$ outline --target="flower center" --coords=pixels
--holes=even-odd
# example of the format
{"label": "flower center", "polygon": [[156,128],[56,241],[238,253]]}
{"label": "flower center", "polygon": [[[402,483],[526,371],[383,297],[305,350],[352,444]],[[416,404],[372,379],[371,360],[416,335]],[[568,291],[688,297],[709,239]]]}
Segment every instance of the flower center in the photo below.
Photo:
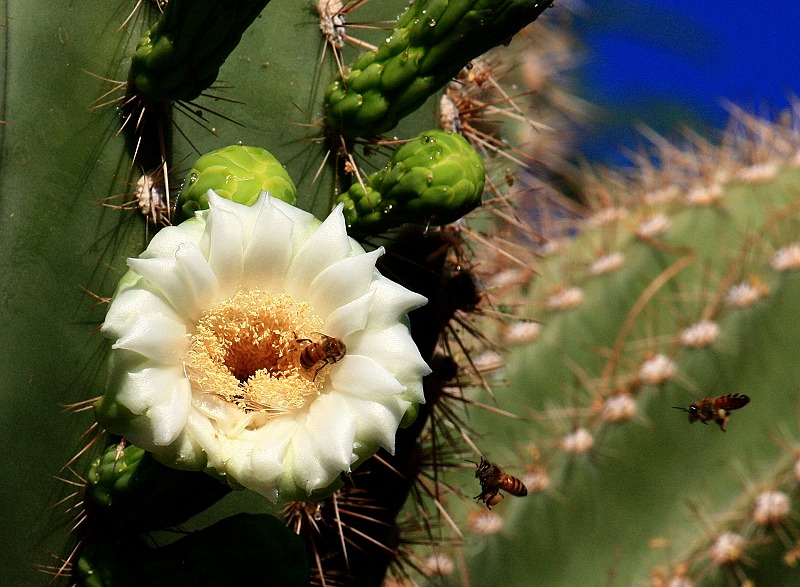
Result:
{"label": "flower center", "polygon": [[216,395],[246,411],[281,412],[302,408],[310,397],[319,394],[318,387],[324,378],[310,377],[300,358],[308,336],[322,328],[322,320],[314,314],[309,303],[296,301],[288,294],[275,295],[256,289],[249,291],[239,291],[231,298],[216,305],[205,312],[199,320],[190,342],[190,348],[184,360],[187,375],[194,388]]}

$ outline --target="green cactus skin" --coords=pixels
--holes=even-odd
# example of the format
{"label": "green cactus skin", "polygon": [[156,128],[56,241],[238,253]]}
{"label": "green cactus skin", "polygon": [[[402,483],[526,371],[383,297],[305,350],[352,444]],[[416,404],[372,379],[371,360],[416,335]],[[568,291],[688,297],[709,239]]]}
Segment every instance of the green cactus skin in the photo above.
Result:
{"label": "green cactus skin", "polygon": [[169,545],[151,549],[142,541],[118,539],[95,543],[85,549],[78,563],[80,583],[88,587],[194,586],[199,585],[233,586],[238,585],[273,585],[305,587],[309,584],[309,571],[302,543],[298,537],[272,515],[238,514],[229,517],[200,531],[192,533]]}
{"label": "green cactus skin", "polygon": [[94,506],[92,512],[106,522],[130,532],[144,532],[176,526],[184,522],[194,515],[205,510],[229,493],[230,489],[203,473],[181,471],[167,467],[155,461],[151,454],[133,445],[122,446],[114,444],[108,447],[102,455],[92,464],[87,475],[87,500]]}
{"label": "green cactus skin", "polygon": [[363,54],[335,80],[328,87],[325,95],[326,125],[338,134],[351,138],[380,134],[393,129],[401,119],[421,106],[429,96],[440,89],[470,61],[498,44],[506,42],[522,28],[537,18],[553,2],[549,0],[419,0],[414,2],[400,18],[391,34],[376,50]]}
{"label": "green cactus skin", "polygon": [[242,35],[269,2],[269,0],[238,0],[220,3],[208,0],[172,0],[167,5],[161,18],[139,42],[132,58],[128,81],[138,94],[150,100],[161,101],[190,101],[196,98],[216,81],[219,69],[231,52],[239,43]]}
{"label": "green cactus skin", "polygon": [[363,185],[356,183],[336,200],[344,204],[344,214],[349,227],[356,233],[380,232],[404,223],[443,225],[457,220],[479,205],[484,187],[484,166],[481,158],[461,135],[438,130],[424,131],[415,139],[405,144],[395,152],[386,167],[367,178]]}
{"label": "green cactus skin", "polygon": [[178,207],[182,219],[192,218],[195,211],[208,208],[207,190],[214,189],[218,195],[242,204],[251,205],[256,201],[261,191],[266,191],[272,196],[290,204],[295,205],[297,198],[297,188],[280,162],[264,148],[235,145],[223,148],[201,156],[188,173],[179,196]]}

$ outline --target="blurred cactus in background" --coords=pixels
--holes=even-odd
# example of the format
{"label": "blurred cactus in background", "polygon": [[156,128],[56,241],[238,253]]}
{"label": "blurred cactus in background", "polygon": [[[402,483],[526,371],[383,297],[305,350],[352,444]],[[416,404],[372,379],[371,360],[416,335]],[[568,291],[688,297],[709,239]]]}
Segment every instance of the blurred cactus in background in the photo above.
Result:
{"label": "blurred cactus in background", "polygon": [[[573,235],[551,240],[538,250],[537,275],[526,285],[521,319],[501,330],[508,386],[497,393],[498,405],[524,417],[499,427],[486,414],[475,412],[471,426],[484,433],[477,444],[527,485],[530,495],[517,503],[505,503],[480,517],[495,519],[490,531],[475,511],[465,513],[471,532],[464,549],[473,556],[469,577],[472,585],[490,585],[494,564],[505,569],[504,580],[513,585],[529,584],[531,575],[546,585],[607,584],[698,585],[795,584],[798,532],[796,521],[798,433],[795,312],[798,268],[798,139],[794,113],[777,123],[735,110],[720,147],[695,137],[679,148],[653,135],[653,149],[642,153],[632,173],[584,176],[589,205],[582,220],[573,223]],[[709,427],[693,424],[682,411],[707,398],[729,408],[726,434],[712,420]],[[737,401],[723,396],[746,393],[751,403],[735,411]],[[502,270],[481,277],[488,283],[501,283]],[[518,292],[500,299],[517,300]]]}
{"label": "blurred cactus in background", "polygon": [[[574,96],[567,72],[576,60],[567,11],[535,0],[468,0],[264,2],[131,1],[89,5],[83,0],[46,9],[10,1],[4,37],[1,164],[4,424],[0,468],[9,485],[0,534],[20,537],[2,553],[8,584],[60,583],[83,585],[411,585],[792,585],[798,581],[798,432],[796,394],[798,344],[800,141],[795,111],[775,123],[734,109],[731,126],[718,142],[694,136],[675,146],[653,133],[629,172],[586,170],[572,146],[589,106]],[[291,255],[299,255],[315,230],[334,256],[338,218],[360,244],[349,244],[342,260],[376,259],[379,272],[353,264],[347,278],[310,281],[308,295],[320,301],[371,274],[364,298],[334,301],[362,322],[344,327],[348,348],[320,346],[316,322],[288,335],[287,352],[271,367],[285,379],[293,368],[316,397],[340,407],[362,402],[362,388],[378,389],[381,399],[325,430],[310,431],[353,467],[302,453],[298,439],[286,458],[310,476],[291,480],[305,491],[251,482],[279,449],[259,446],[248,466],[212,461],[209,436],[244,437],[287,408],[267,409],[241,393],[230,400],[242,422],[205,437],[190,416],[191,435],[153,441],[155,457],[130,439],[146,438],[148,411],[135,412],[128,388],[105,397],[110,343],[97,334],[111,300],[134,287],[125,259],[145,282],[164,251],[187,252],[171,235],[190,235],[198,249],[234,239],[227,219],[240,204],[266,210],[262,190],[292,219],[292,233],[254,234],[259,221],[242,220],[239,255],[248,255],[250,241],[284,238]],[[691,425],[683,410],[737,392],[751,401]],[[151,369],[151,351],[113,341],[133,374]],[[353,385],[344,364],[372,356],[385,372]],[[177,377],[199,383],[195,362],[180,356]],[[192,405],[220,422],[224,417],[217,398]],[[218,287],[236,265],[217,257]],[[420,403],[412,374],[425,372],[414,352],[427,362]],[[129,317],[117,311],[103,328],[107,334]],[[267,273],[284,260],[260,259]],[[350,428],[351,447],[335,443]],[[162,421],[179,417],[157,405]],[[187,278],[176,261],[175,283]]]}

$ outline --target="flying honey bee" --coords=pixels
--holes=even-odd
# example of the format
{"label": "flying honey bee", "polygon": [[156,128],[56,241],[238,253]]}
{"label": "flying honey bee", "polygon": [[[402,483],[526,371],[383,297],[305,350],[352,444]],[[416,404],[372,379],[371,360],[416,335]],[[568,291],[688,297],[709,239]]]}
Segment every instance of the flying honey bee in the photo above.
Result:
{"label": "flying honey bee", "polygon": [[308,373],[313,373],[312,381],[315,380],[320,371],[328,365],[334,364],[342,359],[346,353],[346,345],[340,339],[320,333],[316,332],[310,334],[311,338],[295,339],[299,343],[306,343],[300,348],[299,359],[299,366]]}
{"label": "flying honey bee", "polygon": [[481,457],[481,462],[477,466],[475,477],[479,479],[482,491],[475,499],[486,504],[488,509],[497,504],[505,497],[500,492],[501,489],[513,495],[521,497],[527,495],[527,489],[521,480],[511,475],[507,474],[498,466],[488,461]]}
{"label": "flying honey bee", "polygon": [[726,431],[726,425],[729,418],[730,412],[741,408],[748,404],[751,399],[746,395],[737,393],[720,396],[715,398],[706,398],[692,404],[689,408],[673,407],[686,412],[689,414],[689,422],[692,423],[698,420],[705,424],[712,420],[719,425],[720,429],[724,432]]}

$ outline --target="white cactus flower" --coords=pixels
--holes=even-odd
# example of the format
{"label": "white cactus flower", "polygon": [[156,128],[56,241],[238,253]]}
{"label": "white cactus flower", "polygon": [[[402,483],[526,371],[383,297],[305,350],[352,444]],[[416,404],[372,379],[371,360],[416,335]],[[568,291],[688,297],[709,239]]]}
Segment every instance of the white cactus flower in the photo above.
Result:
{"label": "white cactus flower", "polygon": [[[424,304],[426,299],[381,276],[374,266],[383,249],[367,252],[348,236],[340,206],[323,223],[305,212],[263,193],[252,207],[230,202],[209,191],[209,208],[182,224],[162,229],[138,258],[128,260],[129,270],[120,283],[101,330],[112,342],[109,383],[105,394],[96,404],[98,419],[108,430],[153,453],[162,463],[182,469],[207,471],[232,486],[252,489],[275,501],[320,498],[338,487],[340,473],[350,471],[381,447],[393,453],[396,432],[404,418],[414,417],[417,404],[424,402],[422,379],[429,371],[409,333],[406,313]],[[335,353],[321,344],[336,338]]]}

